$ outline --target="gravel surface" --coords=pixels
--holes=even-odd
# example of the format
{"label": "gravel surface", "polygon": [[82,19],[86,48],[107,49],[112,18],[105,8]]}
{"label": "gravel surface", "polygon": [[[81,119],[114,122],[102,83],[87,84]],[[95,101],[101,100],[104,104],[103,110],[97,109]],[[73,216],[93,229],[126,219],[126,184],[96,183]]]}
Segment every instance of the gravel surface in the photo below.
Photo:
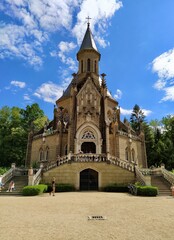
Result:
{"label": "gravel surface", "polygon": [[[0,240],[88,240],[108,240],[112,239],[117,240],[165,240],[174,239],[173,233],[174,221],[174,198],[169,196],[161,197],[138,197],[122,193],[85,192],[74,192],[70,193],[56,193],[55,197],[44,194],[40,196],[33,197],[9,196],[0,196]],[[104,220],[89,220],[87,216],[102,216],[107,218]]]}

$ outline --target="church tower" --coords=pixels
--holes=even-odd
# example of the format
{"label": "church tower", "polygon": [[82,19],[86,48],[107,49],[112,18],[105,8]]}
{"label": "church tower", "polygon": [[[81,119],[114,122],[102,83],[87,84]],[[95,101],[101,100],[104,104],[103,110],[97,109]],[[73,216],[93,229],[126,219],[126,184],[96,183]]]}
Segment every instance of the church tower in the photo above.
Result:
{"label": "church tower", "polygon": [[[105,154],[109,154],[110,150],[109,147],[110,143],[109,134],[110,120],[108,120],[108,113],[111,118],[114,113],[116,117],[116,113],[118,105],[117,101],[115,101],[109,93],[106,86],[105,78],[105,74],[102,74],[102,79],[99,75],[99,62],[101,56],[97,48],[92,34],[90,28],[90,24],[88,23],[86,32],[80,48],[77,54],[78,66],[78,70],[77,74],[73,74],[73,78],[71,83],[65,91],[63,95],[57,102],[58,111],[59,113],[60,106],[67,113],[69,114],[69,118],[68,127],[69,127],[67,149],[72,152],[77,154],[79,152],[88,153]],[[58,150],[58,154],[62,155],[63,153],[62,149]],[[67,108],[67,102],[69,98],[70,109]],[[119,153],[118,149],[114,151],[118,157]],[[119,115],[117,111],[117,117],[119,122]],[[61,121],[57,119],[58,122]]]}

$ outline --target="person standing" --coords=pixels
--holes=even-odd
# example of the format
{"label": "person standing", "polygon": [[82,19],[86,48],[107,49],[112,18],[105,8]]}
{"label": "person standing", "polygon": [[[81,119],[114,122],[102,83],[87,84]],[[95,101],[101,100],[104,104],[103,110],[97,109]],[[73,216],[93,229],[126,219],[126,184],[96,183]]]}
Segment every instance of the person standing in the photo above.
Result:
{"label": "person standing", "polygon": [[55,177],[53,177],[51,184],[51,190],[50,195],[53,194],[51,195],[55,196],[55,187],[56,189]]}
{"label": "person standing", "polygon": [[7,192],[13,192],[11,191],[15,190],[15,185],[14,181],[11,181],[9,184],[9,186]]}

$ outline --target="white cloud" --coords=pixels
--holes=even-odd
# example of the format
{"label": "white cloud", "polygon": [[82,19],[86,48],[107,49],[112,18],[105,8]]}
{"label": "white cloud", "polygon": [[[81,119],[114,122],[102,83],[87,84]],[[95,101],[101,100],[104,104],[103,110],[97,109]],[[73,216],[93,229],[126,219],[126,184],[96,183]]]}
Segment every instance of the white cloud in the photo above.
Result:
{"label": "white cloud", "polygon": [[117,99],[121,99],[122,95],[122,91],[118,89],[116,90],[116,94],[114,94],[114,98]]}
{"label": "white cloud", "polygon": [[[77,22],[73,29],[73,33],[76,37],[78,41],[79,45],[80,44],[84,35],[85,29],[84,24],[85,26],[85,18],[90,15],[91,21],[91,29],[93,33],[96,37],[95,38],[100,45],[104,47],[107,45],[107,44],[103,37],[106,30],[109,24],[109,21],[116,11],[122,7],[122,2],[118,0],[85,0],[84,2],[83,0],[79,6],[80,10],[77,15]],[[95,25],[97,25],[99,31],[95,31]]]}
{"label": "white cloud", "polygon": [[75,48],[76,48],[76,44],[75,44],[72,42],[67,42],[61,41],[58,46],[58,47],[60,51],[60,52],[64,53],[68,53],[69,52]]}
{"label": "white cloud", "polygon": [[[62,30],[69,34],[73,34],[79,44],[80,44],[86,28],[86,18],[88,15],[92,18],[91,23],[91,28],[99,45],[106,47],[109,43],[105,40],[107,27],[109,26],[110,20],[118,9],[122,6],[122,2],[118,0],[66,0],[62,1],[54,0],[11,0],[4,0],[0,4],[0,10],[11,18],[10,22],[18,20],[18,25],[11,23],[1,23],[0,28],[1,29],[0,36],[0,58],[10,58],[15,57],[20,58],[26,61],[31,65],[36,68],[40,67],[43,63],[43,50],[44,44],[48,42],[51,38],[51,32],[62,31]],[[64,63],[69,65],[70,70],[74,68],[75,64],[74,60],[67,56],[70,50],[74,49],[75,44],[71,42],[70,43],[64,42],[66,44],[62,45],[60,42],[59,56]],[[77,21],[73,27],[73,20],[74,16],[77,16]],[[52,51],[51,55],[55,55],[55,51]],[[65,58],[65,53],[67,54]]]}
{"label": "white cloud", "polygon": [[2,59],[8,57],[8,58],[12,58],[17,57],[25,60],[31,65],[35,67],[38,67],[42,65],[42,58],[39,56],[40,52],[40,48],[33,43],[34,44],[30,43],[29,45],[27,37],[28,33],[26,29],[22,26],[14,25],[10,24],[6,25],[2,23],[0,25],[0,58]]}
{"label": "white cloud", "polygon": [[153,60],[152,64],[152,68],[153,72],[157,73],[157,74],[159,78],[154,85],[154,88],[158,90],[163,90],[165,94],[163,98],[162,98],[160,102],[165,101],[174,101],[174,49],[169,50],[169,51],[162,54]]}
{"label": "white cloud", "polygon": [[142,110],[142,111],[146,117],[150,115],[152,112],[151,110],[143,109]]}
{"label": "white cloud", "polygon": [[62,96],[63,90],[63,88],[62,87],[51,82],[47,82],[49,83],[44,83],[35,91],[34,96],[38,97],[38,98],[42,99],[46,102],[54,103],[55,105],[55,101]]}
{"label": "white cloud", "polygon": [[25,82],[15,81],[11,81],[11,85],[21,88],[25,88],[26,84]]}
{"label": "white cloud", "polygon": [[76,44],[75,44],[72,42],[67,42],[61,41],[58,46],[59,51],[58,54],[59,57],[64,64],[68,65],[70,70],[76,71],[77,67],[76,63],[72,58],[67,56],[68,53],[72,51],[72,50],[76,48]]}
{"label": "white cloud", "polygon": [[28,94],[24,94],[24,100],[29,101],[31,100],[30,96]]}
{"label": "white cloud", "polygon": [[165,86],[166,85],[166,81],[163,79],[158,79],[154,85],[154,88],[158,90],[162,90]]}
{"label": "white cloud", "polygon": [[152,65],[153,63],[153,68],[152,66],[153,71],[157,73],[160,79],[164,79],[168,80],[169,79],[174,78],[174,49],[169,50],[169,51],[162,54],[153,60]]}
{"label": "white cloud", "polygon": [[[131,115],[133,110],[134,109],[126,109],[120,108],[120,111],[122,115]],[[146,117],[150,115],[152,112],[151,110],[143,109],[142,110],[142,111]]]}
{"label": "white cloud", "polygon": [[120,107],[120,111],[122,115],[131,115],[132,111],[132,109],[124,109]]}
{"label": "white cloud", "polygon": [[164,87],[165,95],[164,97],[163,97],[161,101],[174,101],[174,86],[169,87],[165,88]]}

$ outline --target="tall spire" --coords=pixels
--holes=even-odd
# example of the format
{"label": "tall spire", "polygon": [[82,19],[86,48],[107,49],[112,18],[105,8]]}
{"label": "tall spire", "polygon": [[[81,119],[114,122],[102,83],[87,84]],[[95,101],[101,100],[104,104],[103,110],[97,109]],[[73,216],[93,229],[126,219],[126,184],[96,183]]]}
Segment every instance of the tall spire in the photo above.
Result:
{"label": "tall spire", "polygon": [[94,50],[99,53],[99,52],[96,46],[92,33],[90,29],[90,25],[89,20],[90,19],[88,16],[87,20],[88,19],[87,25],[87,29],[81,45],[79,52],[83,50]]}

